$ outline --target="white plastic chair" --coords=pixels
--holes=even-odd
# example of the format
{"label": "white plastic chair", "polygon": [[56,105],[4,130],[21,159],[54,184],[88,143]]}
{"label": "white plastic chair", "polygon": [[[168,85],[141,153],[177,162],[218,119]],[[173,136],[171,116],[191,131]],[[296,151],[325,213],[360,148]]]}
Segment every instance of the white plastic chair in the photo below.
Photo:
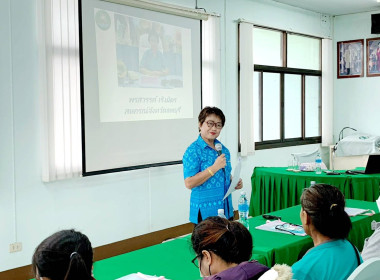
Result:
{"label": "white plastic chair", "polygon": [[357,267],[354,271],[347,279],[348,280],[370,280],[379,279],[380,271],[380,258],[370,258]]}

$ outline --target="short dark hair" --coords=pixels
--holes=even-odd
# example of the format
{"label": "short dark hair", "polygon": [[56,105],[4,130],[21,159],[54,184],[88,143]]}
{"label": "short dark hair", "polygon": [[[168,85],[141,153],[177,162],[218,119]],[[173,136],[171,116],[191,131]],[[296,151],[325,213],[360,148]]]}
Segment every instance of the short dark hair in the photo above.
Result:
{"label": "short dark hair", "polygon": [[93,250],[90,242],[86,235],[72,229],[70,230],[63,230],[55,233],[44,240],[37,247],[32,258],[32,264],[34,275],[37,276],[37,271],[39,277],[46,277],[52,280],[92,280]]}
{"label": "short dark hair", "polygon": [[252,250],[253,246],[252,237],[249,231],[240,223],[236,221],[230,221],[220,217],[216,216],[214,217],[209,217],[198,224],[194,229],[191,238],[192,247],[197,255],[201,255],[202,250],[211,251],[217,255],[227,263],[236,263],[238,264],[244,261],[248,261],[252,255]]}
{"label": "short dark hair", "polygon": [[199,114],[198,118],[198,122],[202,125],[206,118],[210,115],[214,114],[220,118],[222,123],[222,126],[224,126],[225,122],[225,116],[222,111],[222,110],[216,107],[213,107],[207,106],[203,108]]}
{"label": "short dark hair", "polygon": [[301,205],[304,211],[309,215],[314,226],[320,233],[331,238],[338,239],[343,239],[347,237],[352,227],[351,221],[348,215],[345,211],[345,199],[343,193],[336,187],[326,184],[316,184],[304,190],[301,196]]}

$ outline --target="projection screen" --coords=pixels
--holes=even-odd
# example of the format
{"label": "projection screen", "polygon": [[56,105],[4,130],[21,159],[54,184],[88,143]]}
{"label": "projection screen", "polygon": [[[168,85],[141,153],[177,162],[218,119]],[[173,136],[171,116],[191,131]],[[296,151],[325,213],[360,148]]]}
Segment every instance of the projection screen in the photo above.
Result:
{"label": "projection screen", "polygon": [[180,163],[186,147],[197,138],[197,116],[201,108],[201,20],[182,17],[99,0],[82,0],[79,8],[80,26],[80,35],[82,118],[83,176],[161,165]]}

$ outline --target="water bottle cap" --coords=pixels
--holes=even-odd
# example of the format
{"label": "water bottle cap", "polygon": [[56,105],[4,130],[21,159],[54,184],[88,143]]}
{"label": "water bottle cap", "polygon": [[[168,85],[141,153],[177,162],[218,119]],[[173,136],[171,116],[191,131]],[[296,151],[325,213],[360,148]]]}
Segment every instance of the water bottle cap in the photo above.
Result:
{"label": "water bottle cap", "polygon": [[224,209],[218,209],[218,214],[224,214]]}
{"label": "water bottle cap", "polygon": [[311,181],[310,184],[311,186],[316,184],[316,181]]}
{"label": "water bottle cap", "polygon": [[246,191],[241,191],[241,195],[245,195],[244,196],[246,195]]}

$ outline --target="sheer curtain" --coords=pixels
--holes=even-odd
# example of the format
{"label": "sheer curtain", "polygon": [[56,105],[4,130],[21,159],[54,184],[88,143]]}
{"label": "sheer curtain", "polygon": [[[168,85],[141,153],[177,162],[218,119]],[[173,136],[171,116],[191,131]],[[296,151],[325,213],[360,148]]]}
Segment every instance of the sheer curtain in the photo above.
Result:
{"label": "sheer curtain", "polygon": [[82,172],[81,159],[82,154],[81,143],[80,89],[79,54],[78,9],[78,1],[72,0],[40,0],[38,4],[40,14],[38,18],[40,31],[41,67],[42,77],[41,81],[43,114],[43,148],[44,152],[43,181],[49,181],[80,176]]}
{"label": "sheer curtain", "polygon": [[208,20],[202,21],[202,106],[212,106],[221,107],[220,80],[220,63],[221,59],[220,57],[221,53],[220,44],[220,16],[213,16],[209,15]]}

